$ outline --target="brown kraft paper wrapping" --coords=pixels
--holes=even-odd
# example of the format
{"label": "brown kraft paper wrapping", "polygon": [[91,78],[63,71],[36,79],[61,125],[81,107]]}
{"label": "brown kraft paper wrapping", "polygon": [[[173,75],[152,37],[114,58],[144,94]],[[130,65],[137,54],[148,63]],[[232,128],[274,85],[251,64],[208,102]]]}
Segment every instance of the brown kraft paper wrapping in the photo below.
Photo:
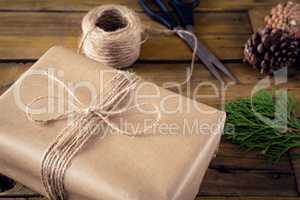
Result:
{"label": "brown kraft paper wrapping", "polygon": [[[205,105],[158,87],[153,87],[154,83],[143,82],[142,87],[135,90],[135,96],[140,97],[141,101],[159,107],[163,106],[165,110],[161,112],[162,116],[157,126],[151,130],[150,135],[137,136],[111,135],[104,137],[94,137],[73,160],[66,173],[64,182],[70,200],[76,200],[173,200],[191,200],[195,198],[204,175],[213,156],[218,147],[225,120],[225,113]],[[59,79],[69,83],[83,83],[76,90],[76,96],[84,103],[90,102],[92,95],[83,86],[89,87],[88,83],[93,85],[98,96],[102,96],[99,87],[112,78],[112,73],[102,73],[106,76],[100,76],[101,72],[116,71],[111,69],[62,47],[53,47],[35,63],[31,69],[27,72],[7,91],[0,98],[0,173],[8,176],[36,191],[45,195],[45,191],[41,182],[40,174],[42,157],[47,148],[59,133],[66,126],[67,120],[58,121],[44,126],[29,121],[22,107],[16,102],[21,99],[24,105],[28,104],[32,99],[49,94],[49,85],[46,77],[31,74],[35,70],[55,70]],[[125,113],[118,117],[139,125],[148,116],[140,113],[135,114]],[[55,90],[60,91],[56,84]]]}

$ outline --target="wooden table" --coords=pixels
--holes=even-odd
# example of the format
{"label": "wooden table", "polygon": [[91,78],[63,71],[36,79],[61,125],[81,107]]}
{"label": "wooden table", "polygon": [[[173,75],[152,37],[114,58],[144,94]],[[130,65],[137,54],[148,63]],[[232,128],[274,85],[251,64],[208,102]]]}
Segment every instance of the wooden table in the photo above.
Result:
{"label": "wooden table", "polygon": [[[63,45],[75,49],[80,35],[80,20],[87,10],[101,4],[114,3],[124,4],[138,11],[144,23],[158,26],[145,15],[135,0],[12,0],[0,0],[0,93],[2,93],[50,47],[54,45]],[[235,146],[223,140],[217,156],[211,164],[199,192],[198,200],[223,200],[227,199],[240,200],[244,199],[259,200],[268,199],[289,200],[296,199],[300,194],[300,160],[290,160],[287,156],[276,165],[271,166],[253,153],[245,154]],[[253,87],[266,77],[242,62],[243,54],[243,46],[248,37],[261,26],[263,17],[269,10],[271,6],[279,2],[278,0],[202,0],[200,6],[195,10],[196,21],[195,30],[200,38],[241,80],[241,85],[228,85],[226,89],[218,92],[224,94],[227,100],[250,96]],[[184,80],[185,70],[190,63],[191,53],[182,41],[174,36],[152,36],[143,46],[141,59],[131,68],[144,78],[161,85],[165,82]],[[0,200],[40,200],[42,197],[17,183],[13,188],[0,194]],[[204,85],[199,88],[197,100],[221,109],[225,98],[211,95],[215,92],[209,85]],[[191,84],[192,89],[198,87],[200,82],[214,80],[204,67],[198,63]],[[299,75],[291,75],[287,83],[277,86],[286,89],[300,100]],[[5,178],[0,176],[0,186],[8,188],[12,184]],[[190,96],[187,91],[183,91],[183,95]]]}

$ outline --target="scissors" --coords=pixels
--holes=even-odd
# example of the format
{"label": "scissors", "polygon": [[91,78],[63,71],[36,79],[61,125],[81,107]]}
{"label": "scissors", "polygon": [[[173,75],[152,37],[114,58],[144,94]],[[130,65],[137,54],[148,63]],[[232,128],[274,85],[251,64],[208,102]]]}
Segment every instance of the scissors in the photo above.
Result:
{"label": "scissors", "polygon": [[[168,29],[175,30],[178,36],[184,40],[191,49],[195,49],[195,44],[197,41],[197,49],[196,56],[201,60],[211,73],[220,83],[224,84],[224,81],[219,71],[223,72],[228,78],[236,83],[240,82],[238,78],[237,78],[230,72],[228,68],[223,65],[217,57],[210,52],[204,44],[197,39],[196,42],[190,35],[181,33],[180,30],[185,30],[190,32],[194,34],[193,27],[194,24],[193,9],[199,5],[199,0],[193,0],[189,3],[184,2],[184,0],[171,0],[170,3],[171,7],[173,7],[177,16],[177,18],[173,15],[171,10],[169,10],[166,4],[161,0],[152,0],[153,5],[159,8],[160,12],[156,12],[145,0],[139,0],[140,4],[148,15],[156,21],[167,27]],[[177,20],[178,17],[179,23]]]}

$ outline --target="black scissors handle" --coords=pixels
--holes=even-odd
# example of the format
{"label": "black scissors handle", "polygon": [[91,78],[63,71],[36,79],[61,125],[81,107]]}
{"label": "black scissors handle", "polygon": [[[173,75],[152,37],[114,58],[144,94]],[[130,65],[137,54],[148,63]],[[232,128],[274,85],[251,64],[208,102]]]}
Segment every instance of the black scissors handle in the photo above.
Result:
{"label": "black scissors handle", "polygon": [[171,0],[170,3],[171,5],[175,10],[183,27],[185,27],[189,25],[194,25],[193,9],[199,5],[199,0],[194,0],[189,3],[187,3],[182,0]]}
{"label": "black scissors handle", "polygon": [[147,14],[155,20],[160,23],[164,25],[168,28],[172,30],[173,29],[179,25],[176,20],[176,19],[173,15],[168,9],[166,5],[164,4],[162,0],[152,0],[154,4],[158,6],[160,10],[160,12],[157,12],[150,7],[145,0],[139,0],[139,2]]}

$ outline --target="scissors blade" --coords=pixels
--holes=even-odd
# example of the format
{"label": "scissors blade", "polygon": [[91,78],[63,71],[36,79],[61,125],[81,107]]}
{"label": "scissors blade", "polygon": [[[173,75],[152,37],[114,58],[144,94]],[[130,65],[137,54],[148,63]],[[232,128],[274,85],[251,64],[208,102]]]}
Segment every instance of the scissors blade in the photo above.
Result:
{"label": "scissors blade", "polygon": [[217,68],[225,74],[228,78],[237,83],[239,83],[240,82],[238,78],[233,75],[228,69],[228,68],[224,66],[216,56],[209,51],[205,45],[198,40],[198,43],[197,41],[199,51],[207,55],[209,61]]}
{"label": "scissors blade", "polygon": [[[218,76],[220,76],[217,69],[215,68],[217,68],[221,71],[229,78],[234,81],[234,82],[239,83],[239,80],[222,64],[217,57],[213,55],[201,41],[197,40],[197,55],[200,60],[204,63],[216,78],[217,74],[212,71],[217,71]],[[194,49],[195,42],[191,36],[186,34],[177,34],[191,47],[189,48]],[[187,26],[187,30],[191,32],[192,28],[190,28],[188,29],[189,26]],[[183,30],[182,28],[178,28],[179,30]]]}
{"label": "scissors blade", "polygon": [[212,75],[222,84],[220,85],[225,85],[225,83],[222,77],[218,71],[214,66],[212,63],[205,61],[204,61],[201,59],[200,59],[209,70]]}
{"label": "scissors blade", "polygon": [[[213,64],[209,62],[209,61],[205,55],[201,53],[199,49],[198,50],[196,53],[197,57],[203,62],[205,66],[210,72],[219,82],[223,84],[224,82],[220,74]],[[193,38],[190,37],[190,35],[177,33],[177,35],[187,43],[191,49],[194,49],[195,43],[193,39]]]}

